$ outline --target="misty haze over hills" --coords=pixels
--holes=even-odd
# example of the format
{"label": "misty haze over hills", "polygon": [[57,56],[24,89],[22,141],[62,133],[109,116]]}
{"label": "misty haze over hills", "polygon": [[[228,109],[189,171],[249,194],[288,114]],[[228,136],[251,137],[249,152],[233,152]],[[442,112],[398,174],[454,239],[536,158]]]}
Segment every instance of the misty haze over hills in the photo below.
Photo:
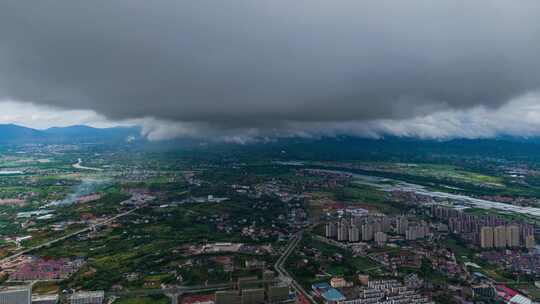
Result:
{"label": "misty haze over hills", "polygon": [[[536,1],[357,1],[271,1],[267,3],[240,1],[221,3],[202,0],[191,1],[60,1],[53,3],[21,1],[1,1],[0,11],[0,102],[11,102],[11,107],[1,104],[3,111],[0,121],[26,124],[35,120],[49,128],[58,120],[71,119],[62,125],[134,121],[145,130],[144,135],[150,139],[194,138],[211,139],[218,137],[242,141],[258,137],[325,136],[341,135],[362,136],[386,134],[424,138],[483,138],[501,135],[522,136],[540,136],[540,64],[537,57],[540,52],[540,3]],[[29,106],[42,107],[29,115],[17,112]],[[57,114],[61,111],[71,111],[67,116]]]}
{"label": "misty haze over hills", "polygon": [[39,130],[12,124],[0,124],[0,145],[55,144],[99,143],[112,144],[129,144],[134,148],[158,151],[173,151],[179,149],[202,149],[210,152],[230,154],[236,156],[249,155],[253,153],[279,159],[345,160],[352,159],[381,160],[393,159],[397,161],[415,158],[419,160],[430,159],[434,162],[438,157],[455,155],[471,157],[490,157],[499,158],[515,157],[531,159],[535,159],[540,149],[540,140],[536,137],[529,138],[508,136],[483,139],[466,139],[460,138],[444,140],[428,139],[421,139],[414,137],[400,137],[389,135],[379,138],[370,138],[347,136],[334,136],[311,138],[303,137],[297,137],[255,141],[241,144],[219,141],[210,141],[190,139],[179,139],[152,141],[141,135],[141,129],[137,127],[96,128],[82,125],[63,127],[54,127],[43,130]]}
{"label": "misty haze over hills", "polygon": [[66,127],[54,127],[43,130],[39,130],[25,127],[13,124],[0,124],[0,144],[18,144],[41,143],[71,143],[94,142],[102,142],[125,141],[139,138],[140,130],[138,127],[95,128],[81,125]]}

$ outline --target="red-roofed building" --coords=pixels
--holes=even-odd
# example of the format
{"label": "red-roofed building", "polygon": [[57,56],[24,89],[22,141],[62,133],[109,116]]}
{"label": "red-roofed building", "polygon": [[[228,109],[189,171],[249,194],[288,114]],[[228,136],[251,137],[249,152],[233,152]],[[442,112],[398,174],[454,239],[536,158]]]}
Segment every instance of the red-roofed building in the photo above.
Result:
{"label": "red-roofed building", "polygon": [[299,304],[310,304],[310,303],[303,294],[299,293],[297,295],[297,299],[296,303]]}
{"label": "red-roofed building", "polygon": [[17,281],[53,280],[66,279],[81,268],[85,262],[81,259],[71,260],[63,258],[59,259],[44,259],[36,257],[31,257],[28,261],[17,266],[17,268],[14,272],[10,274],[10,280]]}
{"label": "red-roofed building", "polygon": [[212,293],[207,295],[194,295],[186,296],[182,298],[181,304],[214,304],[215,302],[215,297]]}
{"label": "red-roofed building", "polygon": [[496,285],[496,288],[495,286],[498,295],[506,301],[508,302],[512,298],[516,295],[518,294],[518,292],[507,287],[503,285]]}

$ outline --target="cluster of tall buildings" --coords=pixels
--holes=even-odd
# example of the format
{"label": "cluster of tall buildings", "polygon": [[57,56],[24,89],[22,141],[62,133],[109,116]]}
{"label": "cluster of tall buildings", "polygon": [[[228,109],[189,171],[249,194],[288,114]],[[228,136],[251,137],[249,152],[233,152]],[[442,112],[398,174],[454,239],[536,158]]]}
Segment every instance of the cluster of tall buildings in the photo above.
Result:
{"label": "cluster of tall buildings", "polygon": [[535,239],[533,234],[523,235],[523,243],[521,240],[521,231],[519,225],[501,225],[496,227],[488,226],[481,227],[480,232],[480,244],[481,248],[489,249],[490,248],[505,248],[507,247],[512,248],[525,247],[531,249],[535,247]]}
{"label": "cluster of tall buildings", "polygon": [[446,221],[451,232],[459,235],[465,239],[476,242],[480,247],[488,249],[491,248],[513,248],[524,247],[532,249],[535,245],[534,226],[530,224],[511,222],[504,218],[493,215],[487,215],[481,216],[468,214],[460,210],[442,206],[433,205],[431,208],[431,215],[436,218]]}
{"label": "cluster of tall buildings", "polygon": [[428,236],[429,232],[429,226],[424,222],[418,223],[420,224],[409,226],[405,232],[405,239],[408,240],[415,240],[422,239]]}
{"label": "cluster of tall buildings", "polygon": [[429,233],[429,225],[423,221],[420,222],[410,223],[408,216],[400,216],[393,218],[384,215],[378,214],[376,215],[367,215],[346,217],[327,223],[325,229],[325,237],[333,239],[342,242],[374,241],[379,244],[384,244],[387,240],[387,233],[392,231],[399,235],[403,235],[406,240],[415,240],[425,238]]}
{"label": "cluster of tall buildings", "polygon": [[391,219],[386,216],[352,216],[349,218],[342,218],[336,221],[332,221],[326,224],[325,231],[325,236],[343,242],[373,241],[377,238],[379,241],[386,240],[386,233],[391,230]]}
{"label": "cluster of tall buildings", "polygon": [[399,235],[404,235],[406,240],[415,240],[422,239],[428,236],[430,231],[429,226],[425,221],[421,221],[417,223],[410,223],[408,216],[400,216],[396,218],[396,233]]}

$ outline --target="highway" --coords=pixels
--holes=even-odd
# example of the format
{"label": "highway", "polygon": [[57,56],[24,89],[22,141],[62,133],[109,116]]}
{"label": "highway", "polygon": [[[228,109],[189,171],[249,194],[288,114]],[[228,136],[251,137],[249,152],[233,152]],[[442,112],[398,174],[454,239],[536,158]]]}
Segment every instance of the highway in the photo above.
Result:
{"label": "highway", "polygon": [[312,296],[299,284],[296,281],[287,271],[284,267],[284,264],[291,254],[295,249],[302,239],[303,231],[301,231],[296,234],[293,237],[289,242],[286,248],[283,253],[280,257],[275,263],[274,268],[280,276],[285,278],[290,281],[292,286],[296,291],[296,292],[301,294],[312,303],[316,303]]}
{"label": "highway", "polygon": [[141,208],[143,206],[138,206],[128,211],[118,214],[115,216],[84,228],[60,237],[32,247],[26,249],[10,256],[4,258],[0,260],[0,264],[7,262],[16,258],[20,256],[45,247],[52,245],[56,243],[70,238],[83,233],[90,231],[95,228],[105,225],[112,222],[117,219],[123,217],[132,213]]}
{"label": "highway", "polygon": [[150,289],[144,289],[124,291],[114,292],[108,292],[106,296],[115,296],[119,297],[128,296],[144,296],[160,294],[176,295],[180,295],[188,293],[211,292],[209,291],[227,290],[235,287],[237,283],[225,283],[221,284],[198,285],[190,286],[177,286],[168,288]]}
{"label": "highway", "polygon": [[[237,288],[237,282],[232,282],[228,283],[214,284],[202,285],[180,286],[176,286],[167,288],[155,289],[144,289],[134,290],[115,292],[108,292],[105,294],[109,297],[139,296],[137,297],[159,294],[164,294],[171,298],[173,304],[178,303],[178,297],[185,294],[200,293],[211,292],[223,290],[229,290]],[[275,279],[273,280],[258,280],[251,282],[255,284],[274,283],[279,281]]]}
{"label": "highway", "polygon": [[[202,285],[194,285],[182,286],[184,285],[170,287],[166,288],[152,289],[143,289],[133,290],[114,292],[108,292],[107,295],[112,296],[143,296],[157,294],[178,294],[195,293],[212,291],[223,290],[227,290],[237,288],[237,282],[231,282],[227,283],[212,284]],[[276,280],[256,280],[249,282],[255,284],[274,283],[279,282]]]}

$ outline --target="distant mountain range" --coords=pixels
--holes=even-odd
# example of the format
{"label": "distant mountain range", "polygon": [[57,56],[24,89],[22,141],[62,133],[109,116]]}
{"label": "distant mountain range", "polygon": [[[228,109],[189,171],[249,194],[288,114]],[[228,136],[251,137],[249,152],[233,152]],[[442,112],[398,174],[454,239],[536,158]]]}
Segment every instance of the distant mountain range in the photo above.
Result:
{"label": "distant mountain range", "polygon": [[81,143],[90,142],[94,143],[123,142],[140,139],[140,128],[135,127],[96,128],[80,125],[65,127],[55,127],[44,130],[39,130],[12,124],[0,124],[0,144],[16,144],[39,143]]}
{"label": "distant mountain range", "polygon": [[165,141],[149,141],[140,135],[142,130],[138,127],[95,128],[81,125],[66,127],[56,127],[43,130],[34,129],[11,124],[0,124],[0,145],[41,143],[42,144],[101,143],[115,145],[133,142],[129,149],[146,149],[152,151],[172,151],[192,149],[225,155],[229,155],[231,159],[246,158],[255,156],[277,159],[336,160],[349,160],[353,159],[375,161],[387,160],[400,161],[426,161],[435,162],[441,157],[464,156],[481,159],[486,158],[508,158],[540,161],[540,138],[502,137],[483,139],[464,139],[436,140],[389,136],[379,139],[374,139],[345,136],[314,138],[297,138],[277,139],[267,142],[261,142],[242,145],[219,142],[185,138]]}

